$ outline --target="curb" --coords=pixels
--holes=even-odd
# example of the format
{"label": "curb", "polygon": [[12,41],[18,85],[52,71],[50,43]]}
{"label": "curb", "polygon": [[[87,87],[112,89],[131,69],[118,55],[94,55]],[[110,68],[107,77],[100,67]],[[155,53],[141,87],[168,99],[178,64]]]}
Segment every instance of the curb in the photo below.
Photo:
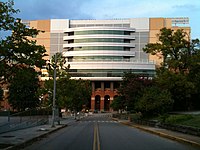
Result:
{"label": "curb", "polygon": [[31,143],[35,141],[37,141],[42,138],[43,138],[48,135],[59,130],[68,126],[66,123],[65,125],[63,125],[55,129],[40,135],[28,140],[23,142],[19,144],[18,144],[8,147],[5,149],[3,150],[19,150],[25,147]]}
{"label": "curb", "polygon": [[[149,129],[143,127],[138,125],[134,125],[128,122],[119,122],[122,124],[136,128],[150,133],[155,134],[159,136],[173,140],[177,140],[176,141],[188,144],[195,146],[200,147],[200,143],[195,142],[190,140],[185,139],[180,137],[174,136],[164,133],[157,131],[156,131]],[[117,119],[113,118],[113,120],[120,121]]]}

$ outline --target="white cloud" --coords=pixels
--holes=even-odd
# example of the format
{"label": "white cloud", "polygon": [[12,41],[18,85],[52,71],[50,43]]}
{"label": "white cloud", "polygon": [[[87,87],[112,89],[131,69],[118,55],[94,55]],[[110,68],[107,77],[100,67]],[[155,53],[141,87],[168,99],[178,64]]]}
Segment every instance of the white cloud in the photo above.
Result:
{"label": "white cloud", "polygon": [[122,18],[126,18],[149,17],[189,17],[194,37],[200,37],[200,32],[198,26],[199,19],[200,13],[200,0],[141,0],[15,0],[17,8],[21,9],[21,13],[19,16],[23,19],[43,19],[58,18],[81,19],[103,19]]}

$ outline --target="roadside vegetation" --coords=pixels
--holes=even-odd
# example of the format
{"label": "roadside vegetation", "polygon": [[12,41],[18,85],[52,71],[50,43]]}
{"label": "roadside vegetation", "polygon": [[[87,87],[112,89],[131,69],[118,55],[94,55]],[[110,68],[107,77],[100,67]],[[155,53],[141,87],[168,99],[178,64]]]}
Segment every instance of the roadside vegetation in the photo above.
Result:
{"label": "roadside vegetation", "polygon": [[163,120],[162,118],[164,117],[160,117],[160,119],[158,116],[158,119],[160,122],[174,125],[188,126],[189,127],[200,128],[200,115],[198,114],[199,115],[187,114],[172,114],[174,115],[169,115]]}
{"label": "roadside vegetation", "polygon": [[147,53],[154,55],[162,54],[162,58],[163,62],[160,67],[156,68],[156,74],[154,78],[149,78],[148,74],[138,74],[136,75],[129,72],[125,73],[121,85],[118,90],[119,94],[119,98],[118,96],[111,105],[114,110],[120,110],[125,111],[128,113],[134,113],[136,118],[138,118],[138,113],[140,119],[144,119],[153,118],[160,116],[161,120],[167,123],[174,124],[179,124],[183,125],[199,127],[199,115],[168,115],[169,112],[178,111],[183,111],[200,110],[200,65],[200,44],[199,39],[190,40],[188,33],[181,29],[175,30],[163,28],[158,35],[158,43],[151,43],[147,44],[143,50]]}

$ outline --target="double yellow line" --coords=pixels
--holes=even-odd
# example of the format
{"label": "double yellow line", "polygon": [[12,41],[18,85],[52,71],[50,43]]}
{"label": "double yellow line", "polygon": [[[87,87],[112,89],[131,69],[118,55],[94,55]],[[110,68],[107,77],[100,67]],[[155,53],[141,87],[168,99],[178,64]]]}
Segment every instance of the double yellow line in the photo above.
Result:
{"label": "double yellow line", "polygon": [[100,144],[99,131],[97,121],[94,126],[94,133],[93,146],[93,150],[100,150]]}

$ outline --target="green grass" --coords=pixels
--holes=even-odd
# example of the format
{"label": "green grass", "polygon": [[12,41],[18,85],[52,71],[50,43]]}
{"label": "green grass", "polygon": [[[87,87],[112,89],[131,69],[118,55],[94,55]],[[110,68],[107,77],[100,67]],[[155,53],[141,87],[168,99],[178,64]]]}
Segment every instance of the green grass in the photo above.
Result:
{"label": "green grass", "polygon": [[173,124],[178,125],[188,126],[193,127],[200,128],[200,115],[170,115],[165,119],[165,123]]}

